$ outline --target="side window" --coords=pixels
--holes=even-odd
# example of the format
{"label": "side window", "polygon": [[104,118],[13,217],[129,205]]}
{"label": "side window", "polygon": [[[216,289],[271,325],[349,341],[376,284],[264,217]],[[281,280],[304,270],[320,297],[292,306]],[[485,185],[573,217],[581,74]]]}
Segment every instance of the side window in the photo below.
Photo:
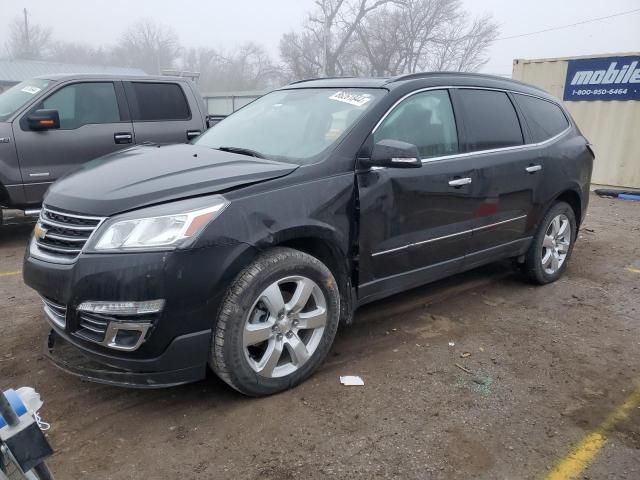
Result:
{"label": "side window", "polygon": [[540,142],[548,139],[564,131],[569,125],[567,119],[559,106],[551,102],[538,98],[525,95],[514,94],[517,103],[523,112],[535,143]]}
{"label": "side window", "polygon": [[374,134],[374,141],[378,142],[385,139],[390,139],[402,141],[416,145],[422,159],[458,153],[458,140],[454,115],[449,96],[447,90],[434,90],[415,94],[404,101],[390,113]]}
{"label": "side window", "polygon": [[133,121],[182,120],[189,120],[191,116],[187,100],[179,84],[169,83],[132,82],[132,87],[137,103],[137,108],[133,108]]}
{"label": "side window", "polygon": [[467,143],[470,151],[476,151],[515,146],[523,144],[523,136],[517,115],[513,105],[507,94],[499,91],[486,90],[458,89],[457,94],[460,101],[464,117],[464,125]]}
{"label": "side window", "polygon": [[88,124],[95,124],[116,123],[121,121],[114,85],[110,82],[91,82],[68,85],[59,90],[43,101],[37,108],[54,109],[59,113],[61,129],[75,129]]}

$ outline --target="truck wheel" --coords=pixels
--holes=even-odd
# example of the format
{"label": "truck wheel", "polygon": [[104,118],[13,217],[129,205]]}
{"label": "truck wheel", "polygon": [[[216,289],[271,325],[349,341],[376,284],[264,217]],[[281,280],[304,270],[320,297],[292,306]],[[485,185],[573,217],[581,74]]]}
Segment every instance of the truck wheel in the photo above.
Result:
{"label": "truck wheel", "polygon": [[323,361],[332,345],[339,323],[340,297],[336,282],[331,272],[322,262],[310,255],[290,248],[276,248],[262,254],[236,277],[229,288],[222,303],[214,330],[210,360],[211,367],[219,377],[239,392],[251,396],[260,396],[273,394],[295,386],[310,376]]}
{"label": "truck wheel", "polygon": [[532,282],[542,285],[553,282],[560,278],[566,269],[574,246],[577,230],[577,226],[574,212],[571,206],[564,202],[557,202],[549,210],[542,221],[525,256],[524,272]]}

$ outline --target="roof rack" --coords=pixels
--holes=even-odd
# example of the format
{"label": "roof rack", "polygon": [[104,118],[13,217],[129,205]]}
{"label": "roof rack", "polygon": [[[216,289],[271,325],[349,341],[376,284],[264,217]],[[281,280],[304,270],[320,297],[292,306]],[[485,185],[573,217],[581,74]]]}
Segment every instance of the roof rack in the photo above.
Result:
{"label": "roof rack", "polygon": [[425,78],[431,76],[446,76],[450,75],[483,78],[489,78],[517,84],[538,90],[545,91],[540,88],[515,79],[503,77],[495,75],[470,72],[444,71],[434,71],[430,72],[419,72],[399,75],[388,79],[384,85],[400,81],[404,81]]}
{"label": "roof rack", "polygon": [[289,83],[289,85],[293,85],[308,82],[320,80],[342,79],[349,79],[356,78],[358,77],[350,76],[333,76],[329,77],[321,77],[311,78],[299,80]]}
{"label": "roof rack", "polygon": [[402,74],[391,78],[385,83],[393,83],[399,81],[403,81],[423,78],[431,76],[442,76],[451,75],[473,77],[489,77],[504,80],[508,78],[492,75],[470,72],[446,71],[429,71],[425,72],[418,72],[414,73]]}

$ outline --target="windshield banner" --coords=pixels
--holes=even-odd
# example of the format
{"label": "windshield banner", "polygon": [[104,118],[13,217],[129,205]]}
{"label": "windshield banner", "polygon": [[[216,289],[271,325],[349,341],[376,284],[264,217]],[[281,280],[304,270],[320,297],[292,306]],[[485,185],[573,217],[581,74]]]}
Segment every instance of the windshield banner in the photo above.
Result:
{"label": "windshield banner", "polygon": [[640,100],[640,56],[623,56],[619,57],[611,57],[569,60],[563,99],[567,101],[622,100]]}

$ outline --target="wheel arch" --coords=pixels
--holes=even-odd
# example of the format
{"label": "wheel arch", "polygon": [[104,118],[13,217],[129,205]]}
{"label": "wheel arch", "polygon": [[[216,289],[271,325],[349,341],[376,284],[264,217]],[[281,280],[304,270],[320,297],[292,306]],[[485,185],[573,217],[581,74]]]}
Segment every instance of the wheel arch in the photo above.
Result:
{"label": "wheel arch", "polygon": [[322,228],[310,228],[306,227],[302,229],[293,229],[276,235],[271,242],[261,242],[259,248],[263,250],[275,247],[286,247],[301,251],[315,257],[327,266],[336,280],[340,294],[340,321],[348,324],[352,322],[355,302],[351,276],[351,264],[348,253],[335,236],[331,230]]}
{"label": "wheel arch", "polygon": [[569,188],[558,194],[548,206],[547,209],[557,202],[562,201],[568,203],[571,207],[574,213],[577,225],[579,227],[582,221],[583,208],[582,205],[582,199],[580,193],[574,189]]}

